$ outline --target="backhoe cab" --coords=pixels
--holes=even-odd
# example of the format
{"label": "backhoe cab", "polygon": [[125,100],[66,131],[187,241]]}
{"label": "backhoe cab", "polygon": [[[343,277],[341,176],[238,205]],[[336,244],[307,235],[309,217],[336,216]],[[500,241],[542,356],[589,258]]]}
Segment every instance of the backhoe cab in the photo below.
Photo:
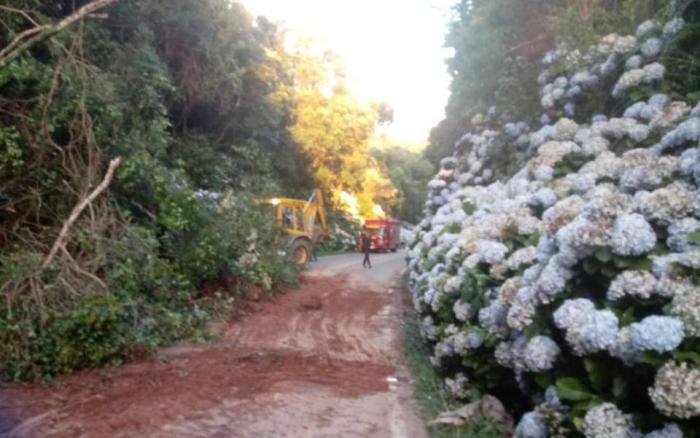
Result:
{"label": "backhoe cab", "polygon": [[274,207],[274,212],[277,224],[286,230],[285,245],[296,264],[304,266],[310,259],[314,247],[330,237],[321,191],[316,189],[308,200],[303,200],[287,198],[271,198],[264,201]]}

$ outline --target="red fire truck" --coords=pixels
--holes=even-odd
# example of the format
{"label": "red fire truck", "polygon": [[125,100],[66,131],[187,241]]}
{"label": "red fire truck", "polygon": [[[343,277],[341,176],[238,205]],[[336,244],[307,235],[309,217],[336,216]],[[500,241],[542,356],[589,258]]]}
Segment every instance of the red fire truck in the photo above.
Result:
{"label": "red fire truck", "polygon": [[399,221],[388,219],[366,219],[364,223],[363,232],[370,237],[371,245],[371,250],[379,252],[396,251],[400,244],[400,235],[401,225]]}

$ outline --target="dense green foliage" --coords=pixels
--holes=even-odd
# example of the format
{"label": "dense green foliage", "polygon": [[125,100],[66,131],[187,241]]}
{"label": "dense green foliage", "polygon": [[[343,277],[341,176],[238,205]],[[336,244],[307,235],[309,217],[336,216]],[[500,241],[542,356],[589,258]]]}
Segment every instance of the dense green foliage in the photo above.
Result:
{"label": "dense green foliage", "polygon": [[397,196],[393,199],[395,203],[394,216],[402,220],[415,224],[420,220],[427,191],[426,184],[431,179],[434,169],[430,162],[418,153],[399,146],[371,150],[373,157],[377,160],[391,180],[398,192]]}
{"label": "dense green foliage", "polygon": [[[133,352],[189,336],[199,336],[205,321],[231,304],[242,283],[255,282],[270,290],[276,282],[295,282],[295,272],[277,251],[275,225],[252,197],[268,194],[305,195],[314,185],[305,157],[289,133],[291,77],[275,53],[282,51],[283,39],[274,26],[263,19],[254,20],[240,5],[224,1],[152,0],[141,2],[119,1],[32,47],[0,71],[0,295],[0,374],[9,379],[36,378],[121,360]],[[0,47],[5,47],[24,30],[56,22],[89,2],[20,0],[0,12]],[[96,199],[70,228],[55,258],[43,267],[47,254],[74,206],[99,184],[109,160],[119,155],[124,159],[107,191]]]}

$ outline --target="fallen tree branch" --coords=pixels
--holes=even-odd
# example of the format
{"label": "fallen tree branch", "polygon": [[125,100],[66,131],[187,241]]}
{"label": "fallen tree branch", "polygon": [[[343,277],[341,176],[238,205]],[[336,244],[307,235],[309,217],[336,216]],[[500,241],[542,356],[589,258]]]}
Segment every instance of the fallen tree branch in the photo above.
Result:
{"label": "fallen tree branch", "polygon": [[4,48],[0,52],[0,68],[3,68],[27,50],[38,43],[47,39],[66,28],[75,22],[118,0],[97,0],[80,8],[70,15],[51,25],[45,25],[32,28],[20,33]]}
{"label": "fallen tree branch", "polygon": [[78,218],[84,209],[96,199],[110,184],[116,170],[122,162],[121,156],[110,161],[108,169],[103,180],[89,195],[78,203],[73,209],[69,217],[64,224],[48,255],[41,266],[42,270],[47,268],[51,263],[56,254],[61,247],[72,225]]}
{"label": "fallen tree branch", "polygon": [[106,292],[108,289],[107,285],[97,276],[81,268],[77,261],[73,258],[69,251],[65,247],[65,245],[61,245],[60,249],[69,261],[70,261],[72,269],[74,269],[77,273],[85,276],[89,278],[99,285]]}

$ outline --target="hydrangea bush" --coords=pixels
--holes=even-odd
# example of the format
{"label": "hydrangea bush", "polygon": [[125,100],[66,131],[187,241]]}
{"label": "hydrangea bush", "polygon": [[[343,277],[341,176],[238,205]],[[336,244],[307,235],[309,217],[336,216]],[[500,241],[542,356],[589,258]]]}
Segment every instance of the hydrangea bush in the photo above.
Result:
{"label": "hydrangea bush", "polygon": [[[408,278],[417,311],[422,315],[422,335],[433,344],[432,362],[446,373],[446,386],[459,398],[474,398],[486,392],[498,395],[520,416],[515,435],[521,437],[569,436],[579,434],[588,437],[679,437],[700,431],[700,113],[700,103],[664,89],[665,59],[684,31],[684,21],[678,17],[664,24],[651,21],[642,24],[634,36],[609,35],[585,52],[560,48],[546,55],[539,83],[543,113],[538,127],[511,121],[493,110],[472,120],[472,129],[457,142],[454,156],[443,159],[439,173],[429,183],[426,213],[408,253]],[[498,178],[498,164],[505,151],[515,151],[524,165],[509,178]]]}

